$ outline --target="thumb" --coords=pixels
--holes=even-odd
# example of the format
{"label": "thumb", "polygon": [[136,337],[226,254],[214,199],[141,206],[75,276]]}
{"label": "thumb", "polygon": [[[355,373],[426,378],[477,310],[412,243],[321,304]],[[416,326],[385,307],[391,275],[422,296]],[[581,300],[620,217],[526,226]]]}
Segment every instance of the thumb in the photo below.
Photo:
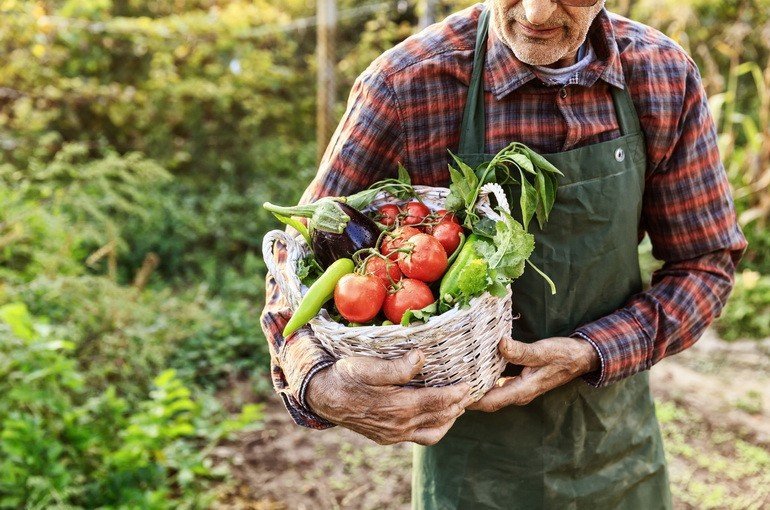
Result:
{"label": "thumb", "polygon": [[376,386],[401,385],[406,384],[418,374],[424,363],[424,356],[420,351],[415,349],[398,358],[389,360],[385,360],[373,357],[367,357],[347,358],[352,361],[355,358],[355,368],[359,380],[365,384]]}
{"label": "thumb", "polygon": [[544,362],[540,353],[540,349],[534,343],[530,344],[510,339],[505,339],[500,342],[499,348],[502,355],[510,362],[514,364],[526,366],[541,366]]}

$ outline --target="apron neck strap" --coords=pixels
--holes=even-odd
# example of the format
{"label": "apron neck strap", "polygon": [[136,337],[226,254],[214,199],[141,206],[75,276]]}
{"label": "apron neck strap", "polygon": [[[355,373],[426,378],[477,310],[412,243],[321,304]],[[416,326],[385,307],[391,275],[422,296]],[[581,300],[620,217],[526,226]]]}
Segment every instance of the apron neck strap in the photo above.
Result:
{"label": "apron neck strap", "polygon": [[611,92],[616,114],[620,129],[621,135],[636,134],[641,132],[641,126],[635,109],[628,90],[628,85],[621,89],[614,86],[610,86]]}
{"label": "apron neck strap", "polygon": [[468,91],[463,117],[460,135],[459,154],[484,154],[485,140],[485,112],[483,88],[483,72],[486,50],[486,42],[489,24],[489,8],[484,8],[479,17],[478,23],[472,75]]}
{"label": "apron neck strap", "polygon": [[[490,9],[486,6],[481,13],[478,22],[472,74],[462,120],[458,154],[485,154],[485,111],[483,87],[483,73],[486,50],[486,44],[489,26]],[[622,135],[641,133],[641,127],[627,87],[621,89],[610,85],[613,103]]]}

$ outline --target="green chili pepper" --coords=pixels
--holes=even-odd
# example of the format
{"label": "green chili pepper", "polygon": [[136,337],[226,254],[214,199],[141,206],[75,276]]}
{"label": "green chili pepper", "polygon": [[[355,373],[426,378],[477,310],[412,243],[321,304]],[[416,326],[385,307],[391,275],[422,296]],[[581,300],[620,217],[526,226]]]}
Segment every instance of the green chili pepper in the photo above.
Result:
{"label": "green chili pepper", "polygon": [[297,330],[309,322],[320,310],[324,303],[330,299],[333,295],[334,289],[340,278],[346,274],[353,272],[355,266],[352,260],[348,258],[341,258],[332,263],[326,270],[311,286],[303,298],[298,307],[286,325],[283,331],[284,338]]}
{"label": "green chili pepper", "polygon": [[475,248],[479,238],[476,234],[472,233],[467,238],[461,248],[458,249],[459,253],[443,277],[440,283],[439,294],[440,301],[447,301],[447,299],[456,298],[459,293],[459,278],[462,271],[471,261],[479,257]]}

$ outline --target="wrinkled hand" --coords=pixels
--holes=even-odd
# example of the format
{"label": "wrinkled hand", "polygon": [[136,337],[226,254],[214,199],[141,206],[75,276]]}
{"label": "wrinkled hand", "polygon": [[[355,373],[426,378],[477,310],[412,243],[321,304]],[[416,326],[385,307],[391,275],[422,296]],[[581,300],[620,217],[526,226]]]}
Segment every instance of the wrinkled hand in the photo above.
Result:
{"label": "wrinkled hand", "polygon": [[318,415],[329,421],[357,432],[381,444],[392,444],[404,441],[410,441],[424,445],[433,445],[442,438],[471,401],[468,385],[463,383],[439,388],[419,388],[400,386],[410,381],[422,368],[424,361],[422,353],[416,350],[394,360],[384,360],[372,357],[359,356],[344,358],[313,376],[309,383],[306,396],[309,407]]}
{"label": "wrinkled hand", "polygon": [[509,405],[526,405],[537,397],[576,378],[599,368],[599,357],[593,346],[586,340],[564,337],[553,337],[534,342],[529,344],[513,340],[500,342],[499,349],[501,353],[510,363],[524,366],[520,375],[513,377],[504,377],[478,401],[471,405],[468,409],[493,412]]}

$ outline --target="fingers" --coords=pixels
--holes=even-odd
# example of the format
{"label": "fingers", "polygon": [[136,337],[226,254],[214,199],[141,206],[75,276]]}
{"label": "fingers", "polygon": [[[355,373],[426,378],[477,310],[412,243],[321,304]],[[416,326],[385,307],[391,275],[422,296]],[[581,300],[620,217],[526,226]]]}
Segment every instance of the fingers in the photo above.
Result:
{"label": "fingers", "polygon": [[453,385],[441,387],[413,388],[404,389],[409,392],[410,406],[414,408],[418,413],[428,413],[445,410],[455,404],[459,404],[466,400],[469,396],[470,388],[465,382]]}
{"label": "fingers", "polygon": [[529,403],[542,393],[542,381],[544,374],[536,372],[527,377],[519,376],[501,379],[497,385],[486,393],[482,398],[468,407],[471,410],[477,410],[487,412],[495,412],[509,405],[525,405]]}
{"label": "fingers", "polygon": [[418,444],[427,446],[430,445],[435,445],[447,433],[454,423],[455,419],[452,420],[439,427],[425,428],[419,428],[414,431],[408,440]]}
{"label": "fingers", "polygon": [[470,394],[466,393],[461,400],[456,401],[445,407],[433,410],[427,410],[413,417],[408,423],[408,427],[414,429],[436,427],[455,420],[464,413],[466,408],[473,400]]}
{"label": "fingers", "polygon": [[344,358],[338,361],[339,369],[347,372],[353,379],[372,386],[405,385],[417,375],[422,368],[424,361],[424,356],[420,350],[414,350],[400,357],[390,360],[385,360],[373,357],[359,356]]}
{"label": "fingers", "polygon": [[405,441],[414,441],[420,444],[433,444],[444,435],[454,421],[465,412],[465,408],[472,400],[469,386],[465,383],[438,388],[399,388],[384,397],[379,403],[378,409],[363,418],[368,424],[373,434],[363,433],[380,444],[392,444]]}
{"label": "fingers", "polygon": [[539,347],[536,343],[525,343],[510,339],[503,339],[499,345],[499,350],[502,356],[512,363],[517,365],[532,366],[541,366],[548,361],[544,360]]}

